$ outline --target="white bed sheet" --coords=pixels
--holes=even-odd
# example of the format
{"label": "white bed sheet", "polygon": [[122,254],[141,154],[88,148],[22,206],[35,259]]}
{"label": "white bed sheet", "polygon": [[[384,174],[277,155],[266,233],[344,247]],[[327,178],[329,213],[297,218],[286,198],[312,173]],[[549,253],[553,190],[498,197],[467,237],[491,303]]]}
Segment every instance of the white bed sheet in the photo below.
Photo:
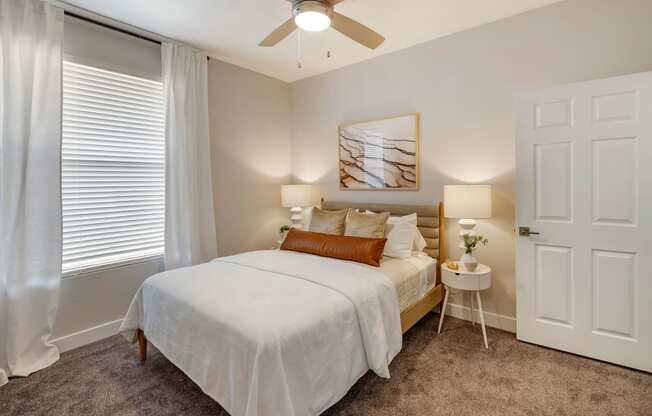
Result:
{"label": "white bed sheet", "polygon": [[319,414],[342,398],[353,384],[370,368],[381,377],[389,377],[388,365],[400,350],[402,345],[399,308],[394,285],[380,269],[356,263],[292,252],[272,250],[246,253],[191,267],[164,272],[147,279],[137,293],[120,330],[133,339],[136,328],[142,328],[149,341],[233,416],[302,416]]}
{"label": "white bed sheet", "polygon": [[384,274],[388,276],[396,288],[400,310],[403,311],[423,298],[427,293],[436,284],[436,269],[437,261],[424,253],[418,253],[411,257],[402,259],[385,257],[381,260],[381,265],[380,267]]}

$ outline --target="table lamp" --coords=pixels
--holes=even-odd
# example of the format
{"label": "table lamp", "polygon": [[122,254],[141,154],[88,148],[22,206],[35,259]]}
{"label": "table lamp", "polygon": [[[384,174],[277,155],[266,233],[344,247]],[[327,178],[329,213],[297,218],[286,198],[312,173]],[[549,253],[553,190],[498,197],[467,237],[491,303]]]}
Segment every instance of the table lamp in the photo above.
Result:
{"label": "table lamp", "polygon": [[446,185],[444,188],[444,209],[446,218],[454,218],[459,219],[458,223],[461,228],[459,235],[460,241],[460,248],[464,248],[464,235],[475,235],[473,230],[476,224],[476,219],[481,219],[490,218],[492,214],[491,203],[491,185]]}
{"label": "table lamp", "polygon": [[291,215],[292,227],[297,228],[302,228],[301,219],[302,221],[302,208],[304,207],[314,205],[314,200],[313,187],[310,185],[282,185],[281,193],[282,203],[282,207],[291,208]]}

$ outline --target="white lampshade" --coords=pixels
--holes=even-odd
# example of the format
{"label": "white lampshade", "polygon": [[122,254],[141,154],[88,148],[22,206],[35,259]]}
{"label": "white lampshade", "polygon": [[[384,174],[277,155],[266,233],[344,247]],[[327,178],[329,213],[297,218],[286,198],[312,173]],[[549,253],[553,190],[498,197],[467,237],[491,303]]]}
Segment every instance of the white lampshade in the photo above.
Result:
{"label": "white lampshade", "polygon": [[310,185],[283,185],[281,190],[282,206],[290,208],[297,207],[304,207],[314,205],[314,200],[313,187]]}
{"label": "white lampshade", "polygon": [[446,185],[444,188],[444,209],[446,218],[469,219],[477,219],[490,218],[492,214],[491,201],[491,185]]}

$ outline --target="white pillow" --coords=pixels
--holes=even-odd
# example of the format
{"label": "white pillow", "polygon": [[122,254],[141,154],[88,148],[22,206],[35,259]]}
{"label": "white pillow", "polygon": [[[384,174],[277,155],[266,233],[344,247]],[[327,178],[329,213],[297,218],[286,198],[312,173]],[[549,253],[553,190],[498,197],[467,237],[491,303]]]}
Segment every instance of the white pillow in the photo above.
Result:
{"label": "white pillow", "polygon": [[[401,217],[389,217],[385,226],[385,236],[387,240],[384,250],[383,255],[388,257],[403,258],[408,258],[412,256],[415,243],[416,234],[418,231],[416,226],[417,222],[417,218],[416,213]],[[374,212],[366,211],[367,215]]]}
{"label": "white pillow", "polygon": [[304,208],[302,211],[302,219],[301,223],[303,227],[303,230],[309,231],[312,218],[312,214],[314,207],[310,207]]}
{"label": "white pillow", "polygon": [[417,225],[417,214],[411,214],[403,217],[393,217],[396,218],[408,218],[415,226],[414,243],[413,250],[418,253],[423,251],[427,247],[427,243],[425,239],[416,225]]}
{"label": "white pillow", "polygon": [[426,247],[427,247],[427,243],[420,231],[419,232],[418,227],[415,234],[415,240],[414,242],[415,246],[414,246],[417,252],[423,252]]}
{"label": "white pillow", "polygon": [[[418,252],[423,252],[426,247],[427,247],[427,243],[425,239],[417,227],[414,237],[414,250]],[[411,223],[413,223],[416,227],[417,223],[417,218],[416,213],[403,217],[389,217],[394,219],[399,218],[405,218],[409,219]],[[366,213],[369,214],[373,214],[374,212],[367,210]]]}

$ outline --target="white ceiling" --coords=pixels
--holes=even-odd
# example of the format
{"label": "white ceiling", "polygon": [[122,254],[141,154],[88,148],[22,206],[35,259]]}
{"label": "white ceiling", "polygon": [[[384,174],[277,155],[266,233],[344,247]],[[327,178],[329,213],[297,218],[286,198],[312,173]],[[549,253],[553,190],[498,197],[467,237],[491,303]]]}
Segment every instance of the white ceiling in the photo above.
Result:
{"label": "white ceiling", "polygon": [[[336,6],[336,10],[374,29],[388,39],[375,51],[368,50],[331,29],[320,33],[302,32],[301,70],[297,66],[298,33],[296,32],[273,48],[263,48],[256,46],[260,41],[290,16],[290,3],[283,0],[67,0],[66,2],[143,29],[199,47],[213,57],[289,82],[315,75],[463,30],[556,2],[560,0],[347,0]],[[331,57],[327,58],[327,51],[331,51]]]}

